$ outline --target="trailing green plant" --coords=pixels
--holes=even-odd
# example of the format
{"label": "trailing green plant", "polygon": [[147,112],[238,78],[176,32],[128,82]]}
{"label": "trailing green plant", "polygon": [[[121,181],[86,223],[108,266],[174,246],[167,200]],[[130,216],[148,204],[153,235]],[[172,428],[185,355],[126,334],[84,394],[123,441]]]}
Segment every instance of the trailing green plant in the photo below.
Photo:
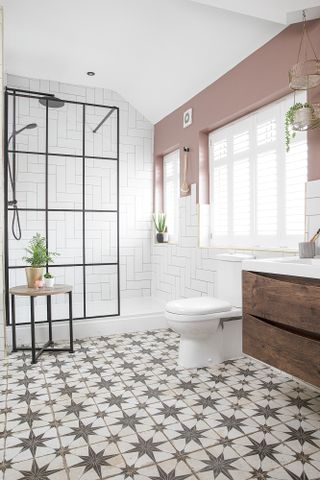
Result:
{"label": "trailing green plant", "polygon": [[166,214],[162,213],[156,213],[158,214],[153,214],[153,220],[155,227],[155,228],[158,233],[162,233],[166,232],[167,227],[166,224]]}
{"label": "trailing green plant", "polygon": [[53,252],[48,252],[46,245],[46,238],[39,233],[35,234],[29,243],[28,247],[26,249],[27,255],[23,259],[28,265],[35,268],[44,267],[46,264],[54,262],[54,257],[60,254]]}
{"label": "trailing green plant", "polygon": [[295,137],[296,133],[292,128],[292,125],[294,121],[294,116],[297,111],[303,108],[310,108],[313,112],[314,110],[312,105],[307,102],[303,103],[298,102],[291,106],[287,112],[286,111],[285,120],[285,133],[286,151],[289,152],[290,148],[290,141]]}
{"label": "trailing green plant", "polygon": [[44,274],[44,278],[49,279],[50,279],[54,278],[54,276],[48,272]]}

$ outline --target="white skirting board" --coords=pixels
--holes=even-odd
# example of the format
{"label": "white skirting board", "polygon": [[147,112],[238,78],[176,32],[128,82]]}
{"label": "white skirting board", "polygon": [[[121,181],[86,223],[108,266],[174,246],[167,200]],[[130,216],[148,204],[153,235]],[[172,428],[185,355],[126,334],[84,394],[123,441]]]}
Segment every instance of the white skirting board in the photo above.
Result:
{"label": "white skirting board", "polygon": [[[89,337],[106,336],[114,334],[126,333],[138,331],[143,331],[155,329],[167,328],[167,321],[162,313],[151,313],[153,314],[136,315],[91,319],[77,320],[73,322],[74,339],[81,339]],[[53,341],[63,341],[68,342],[69,337],[68,322],[63,321],[59,322],[53,322]],[[16,329],[17,335],[17,346],[26,345],[30,345],[31,338],[30,333],[30,325],[18,325]],[[43,345],[48,339],[48,324],[44,323],[40,323],[36,325],[36,342]],[[11,347],[11,327],[7,327],[7,345]]]}

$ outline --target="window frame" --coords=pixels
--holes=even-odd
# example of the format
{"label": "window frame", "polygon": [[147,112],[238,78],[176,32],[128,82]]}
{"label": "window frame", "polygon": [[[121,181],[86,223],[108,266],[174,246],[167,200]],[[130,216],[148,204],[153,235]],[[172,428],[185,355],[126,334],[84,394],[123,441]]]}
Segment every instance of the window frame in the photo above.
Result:
{"label": "window frame", "polygon": [[[285,141],[285,114],[289,107],[294,102],[293,93],[286,96],[210,133],[209,138],[209,174],[210,196],[210,246],[216,248],[234,248],[253,250],[297,250],[298,241],[302,241],[305,231],[305,221],[304,224],[304,232],[300,235],[286,234],[286,189],[287,179],[285,171],[290,152],[286,154]],[[257,234],[257,164],[258,156],[264,153],[269,153],[273,150],[276,154],[277,174],[277,216],[277,232],[275,236]],[[250,228],[248,235],[235,235],[233,231],[233,176],[235,163],[248,158],[249,164],[250,200],[249,204]],[[226,235],[214,235],[214,209],[215,191],[214,187],[215,177],[213,173],[216,168],[226,165],[228,190],[227,195],[228,210],[227,215],[227,223],[228,229]],[[276,140],[258,146],[258,126],[275,116],[276,123]],[[248,129],[249,134],[249,150],[237,153],[232,152],[233,146],[233,137]],[[308,160],[307,139],[307,134],[299,132],[290,144],[292,150],[295,145],[306,144],[305,170],[305,181],[307,181],[307,164]],[[227,148],[225,158],[214,160],[214,144],[226,139]],[[296,101],[306,102],[305,92],[299,92],[296,96]]]}
{"label": "window frame", "polygon": [[[180,188],[180,150],[179,148],[163,156],[163,210],[167,217],[167,222],[169,220],[169,224],[167,223],[168,231],[168,238],[170,243],[177,243],[179,234],[179,210]],[[173,210],[172,208],[173,216],[173,228],[170,232],[170,213],[168,216],[167,199],[168,195],[167,191],[168,185],[168,179],[172,182],[173,188],[173,195],[175,198],[175,202]],[[170,175],[166,174],[166,171],[169,161],[172,165],[172,174]]]}

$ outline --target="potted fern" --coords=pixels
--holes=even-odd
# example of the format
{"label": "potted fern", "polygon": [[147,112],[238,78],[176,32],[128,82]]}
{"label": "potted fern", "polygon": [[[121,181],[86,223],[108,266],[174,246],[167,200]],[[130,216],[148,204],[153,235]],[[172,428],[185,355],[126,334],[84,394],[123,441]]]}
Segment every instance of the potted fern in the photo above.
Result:
{"label": "potted fern", "polygon": [[31,240],[26,250],[27,254],[23,259],[28,265],[25,270],[26,270],[27,282],[29,288],[35,288],[38,282],[42,280],[43,272],[45,266],[49,263],[53,263],[54,257],[58,255],[57,253],[48,251],[46,245],[46,238],[39,233],[36,233]]}
{"label": "potted fern", "polygon": [[163,213],[158,213],[153,215],[153,220],[155,228],[157,232],[156,237],[158,243],[166,243],[168,240],[168,236],[166,222],[166,215]]}

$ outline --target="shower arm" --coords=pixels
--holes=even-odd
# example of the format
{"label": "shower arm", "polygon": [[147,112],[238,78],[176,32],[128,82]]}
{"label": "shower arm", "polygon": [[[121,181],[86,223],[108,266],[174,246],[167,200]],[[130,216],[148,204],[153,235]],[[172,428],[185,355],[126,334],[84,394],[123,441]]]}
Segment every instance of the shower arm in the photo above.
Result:
{"label": "shower arm", "polygon": [[93,133],[96,133],[99,129],[106,121],[116,109],[116,107],[113,107],[101,121],[93,131]]}

